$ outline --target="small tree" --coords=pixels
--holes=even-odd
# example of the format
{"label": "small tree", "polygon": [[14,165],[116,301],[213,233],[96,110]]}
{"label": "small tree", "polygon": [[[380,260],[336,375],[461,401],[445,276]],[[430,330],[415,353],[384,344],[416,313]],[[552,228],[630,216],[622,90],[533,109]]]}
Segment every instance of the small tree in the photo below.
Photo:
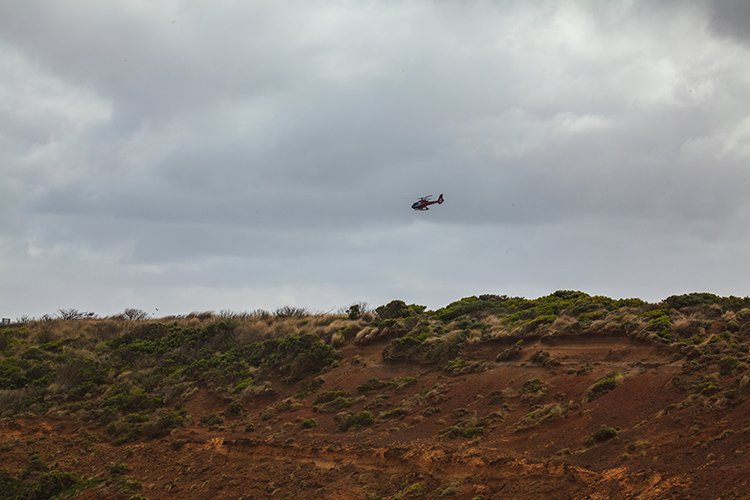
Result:
{"label": "small tree", "polygon": [[62,309],[58,309],[57,313],[59,318],[65,320],[78,320],[92,318],[96,315],[92,312],[85,312],[72,308],[64,308]]}
{"label": "small tree", "polygon": [[353,304],[348,308],[346,312],[348,316],[348,319],[353,320],[359,319],[364,313],[368,311],[368,307],[367,303],[363,302]]}
{"label": "small tree", "polygon": [[140,309],[132,308],[126,308],[122,314],[123,317],[128,320],[144,320],[148,318],[148,313]]}

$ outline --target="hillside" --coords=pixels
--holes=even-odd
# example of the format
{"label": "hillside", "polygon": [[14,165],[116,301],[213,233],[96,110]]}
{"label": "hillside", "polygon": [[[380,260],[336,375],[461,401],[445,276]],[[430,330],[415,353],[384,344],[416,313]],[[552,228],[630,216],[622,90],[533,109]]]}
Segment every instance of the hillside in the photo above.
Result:
{"label": "hillside", "polygon": [[745,497],[750,459],[750,299],[690,293],[651,304],[637,299],[617,300],[570,290],[535,299],[488,295],[463,299],[433,312],[397,300],[371,311],[357,304],[343,314],[314,315],[295,308],[239,314],[194,313],[183,317],[144,319],[132,312],[120,316],[29,319],[0,327],[0,498],[253,498],[487,498]]}

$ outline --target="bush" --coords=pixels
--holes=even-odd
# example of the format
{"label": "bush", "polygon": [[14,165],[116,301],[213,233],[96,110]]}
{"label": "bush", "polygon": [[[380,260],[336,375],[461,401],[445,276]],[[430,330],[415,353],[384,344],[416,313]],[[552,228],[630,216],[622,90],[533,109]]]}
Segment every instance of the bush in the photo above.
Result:
{"label": "bush", "polygon": [[57,381],[64,389],[69,390],[78,389],[85,385],[84,389],[92,389],[103,384],[106,380],[106,370],[97,362],[89,359],[79,358],[73,358],[68,361],[57,370]]}
{"label": "bush", "polygon": [[366,410],[355,414],[351,413],[344,414],[339,423],[339,430],[343,431],[347,431],[352,428],[359,429],[374,424],[375,420],[373,414],[369,411]]}
{"label": "bush", "polygon": [[144,320],[148,319],[149,315],[148,313],[142,310],[133,308],[126,308],[122,314],[123,319],[138,321],[136,320]]}
{"label": "bush", "polygon": [[126,474],[130,470],[128,465],[124,463],[116,463],[109,466],[109,470],[110,474],[115,475],[121,475]]}
{"label": "bush", "polygon": [[0,494],[2,498],[15,499],[19,499],[24,498],[23,492],[25,491],[26,485],[21,480],[14,477],[1,470],[0,471]]}
{"label": "bush", "polygon": [[482,426],[473,426],[466,424],[456,424],[443,431],[441,434],[444,437],[451,439],[455,439],[460,437],[467,438],[471,438],[475,436],[483,434],[484,430]]}
{"label": "bush", "polygon": [[356,320],[362,317],[367,311],[367,304],[363,302],[355,303],[351,305],[346,311],[348,319],[352,320]]}
{"label": "bush", "polygon": [[29,383],[29,379],[17,360],[13,358],[8,358],[6,359],[0,359],[0,389],[18,389],[24,387]]}
{"label": "bush", "polygon": [[567,412],[568,408],[556,403],[552,403],[546,405],[540,406],[528,413],[514,426],[514,430],[517,432],[529,429],[537,426],[545,422],[555,420]]}
{"label": "bush", "polygon": [[312,418],[308,418],[304,420],[303,419],[301,426],[305,429],[310,429],[316,427],[318,425],[316,420]]}
{"label": "bush", "polygon": [[236,401],[232,401],[227,407],[225,411],[225,415],[230,417],[241,416],[244,412],[244,407],[241,402]]}
{"label": "bush", "polygon": [[140,430],[143,437],[147,439],[155,439],[163,437],[169,434],[172,429],[183,426],[187,418],[186,410],[179,408],[175,410],[160,410],[155,417],[142,425]]}
{"label": "bush", "polygon": [[287,383],[291,383],[299,380],[307,375],[316,374],[336,363],[341,358],[341,354],[312,334],[305,334],[301,335],[288,335],[283,337],[269,339],[252,344],[247,351],[247,359],[253,365],[270,369],[274,369],[281,373]]}
{"label": "bush", "polygon": [[34,500],[44,500],[59,496],[72,494],[82,481],[79,477],[72,473],[59,471],[44,472],[38,477],[36,483],[29,489],[28,498]]}
{"label": "bush", "polygon": [[423,484],[418,482],[419,483],[414,483],[405,487],[397,493],[391,498],[394,500],[401,500],[405,498],[413,497],[417,498],[422,498],[427,493]]}
{"label": "bush", "polygon": [[327,391],[320,394],[316,397],[313,403],[315,405],[320,405],[321,409],[327,411],[338,410],[352,406],[354,400],[353,399],[348,392],[341,390],[333,390],[331,391]]}
{"label": "bush", "polygon": [[546,393],[547,389],[547,384],[537,378],[526,380],[522,386],[520,390],[522,396],[529,397],[539,397]]}
{"label": "bush", "polygon": [[719,360],[718,365],[721,375],[729,375],[740,366],[740,361],[736,357],[732,356],[724,356]]}
{"label": "bush", "polygon": [[70,308],[65,309],[58,309],[57,314],[58,318],[65,320],[74,320],[89,319],[95,317],[95,313],[91,312],[86,312],[80,311],[76,309]]}
{"label": "bush", "polygon": [[394,300],[386,304],[378,307],[374,310],[381,319],[393,319],[404,318],[412,316],[417,316],[424,312],[426,308],[425,306],[417,305],[414,304],[408,305],[402,300]]}
{"label": "bush", "polygon": [[587,441],[590,444],[596,443],[600,443],[614,438],[618,436],[618,431],[614,428],[607,426],[602,426],[591,435]]}
{"label": "bush", "polygon": [[317,395],[312,404],[322,404],[327,403],[339,398],[344,397],[349,397],[349,392],[342,390],[329,390],[331,391],[326,391]]}
{"label": "bush", "polygon": [[536,363],[540,364],[545,367],[556,366],[560,366],[560,362],[556,357],[551,356],[549,352],[542,350],[538,350],[535,354],[531,356],[530,361]]}
{"label": "bush", "polygon": [[521,357],[522,351],[522,347],[519,345],[515,345],[508,348],[499,353],[496,357],[496,362],[503,362],[515,360]]}
{"label": "bush", "polygon": [[690,294],[674,295],[663,300],[663,304],[670,308],[679,309],[688,307],[692,307],[700,305],[706,305],[717,304],[721,302],[721,298],[719,296],[709,293],[688,293]]}
{"label": "bush", "polygon": [[716,383],[710,380],[705,381],[697,382],[694,387],[695,391],[701,394],[706,396],[710,396],[715,394],[721,391],[721,387]]}
{"label": "bush", "polygon": [[274,315],[279,318],[299,318],[308,316],[311,314],[305,308],[289,306],[283,306],[275,310]]}
{"label": "bush", "polygon": [[163,405],[163,397],[149,395],[146,390],[140,387],[125,385],[120,385],[114,387],[105,397],[101,404],[102,408],[107,409],[121,413],[129,413],[150,411]]}
{"label": "bush", "polygon": [[604,377],[598,380],[591,386],[589,388],[586,395],[586,401],[592,401],[600,397],[614,389],[618,386],[623,376],[618,372],[611,372]]}
{"label": "bush", "polygon": [[381,413],[379,416],[380,419],[386,420],[394,418],[402,418],[408,414],[408,410],[404,408],[400,407],[394,408]]}
{"label": "bush", "polygon": [[641,315],[648,320],[646,328],[649,331],[654,333],[659,337],[665,340],[670,341],[674,340],[674,336],[670,333],[671,319],[669,312],[664,309],[656,309],[645,312]]}
{"label": "bush", "polygon": [[365,393],[380,389],[384,387],[388,386],[388,383],[380,379],[376,378],[371,378],[366,381],[357,387],[358,392]]}
{"label": "bush", "polygon": [[218,414],[215,413],[206,415],[200,418],[200,422],[204,425],[210,427],[216,426],[221,424],[224,422],[223,418]]}

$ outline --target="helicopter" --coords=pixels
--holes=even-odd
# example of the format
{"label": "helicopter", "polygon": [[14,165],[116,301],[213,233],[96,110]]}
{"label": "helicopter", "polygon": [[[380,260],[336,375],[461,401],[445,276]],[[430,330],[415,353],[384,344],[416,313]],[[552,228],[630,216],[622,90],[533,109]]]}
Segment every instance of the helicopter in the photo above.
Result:
{"label": "helicopter", "polygon": [[436,200],[431,200],[432,195],[422,197],[411,205],[411,208],[417,211],[422,211],[429,210],[429,205],[436,204],[442,204],[444,201],[444,197],[442,192]]}

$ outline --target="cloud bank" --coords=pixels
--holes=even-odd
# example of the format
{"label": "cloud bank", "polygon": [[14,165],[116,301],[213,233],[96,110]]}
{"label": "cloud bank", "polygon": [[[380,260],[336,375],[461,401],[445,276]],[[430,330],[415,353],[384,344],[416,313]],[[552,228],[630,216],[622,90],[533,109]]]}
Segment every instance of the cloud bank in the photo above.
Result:
{"label": "cloud bank", "polygon": [[[614,296],[638,296],[653,300],[694,290],[747,296],[750,279],[750,110],[746,102],[750,87],[750,11],[744,2],[428,2],[136,2],[126,0],[107,3],[34,1],[0,8],[0,312],[1,316],[37,315],[68,306],[110,314],[131,307],[177,313],[209,309],[251,309],[292,304],[325,311],[362,300],[375,305],[397,297],[435,308],[466,295],[489,293],[534,296],[567,287]],[[445,192],[447,203],[422,214],[408,209],[415,197]]]}

